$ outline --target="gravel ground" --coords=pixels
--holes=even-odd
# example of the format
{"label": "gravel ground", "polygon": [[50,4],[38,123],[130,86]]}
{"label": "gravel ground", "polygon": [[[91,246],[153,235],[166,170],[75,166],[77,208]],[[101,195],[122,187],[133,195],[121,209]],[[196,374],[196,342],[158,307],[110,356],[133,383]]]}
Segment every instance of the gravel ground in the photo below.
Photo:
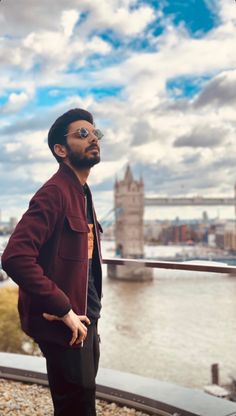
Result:
{"label": "gravel ground", "polygon": [[[0,416],[53,416],[53,411],[49,389],[46,387],[34,384],[28,384],[0,379]],[[145,413],[140,412],[133,409],[119,406],[114,403],[108,403],[97,399],[97,416],[124,416],[128,415],[139,416],[149,416]]]}

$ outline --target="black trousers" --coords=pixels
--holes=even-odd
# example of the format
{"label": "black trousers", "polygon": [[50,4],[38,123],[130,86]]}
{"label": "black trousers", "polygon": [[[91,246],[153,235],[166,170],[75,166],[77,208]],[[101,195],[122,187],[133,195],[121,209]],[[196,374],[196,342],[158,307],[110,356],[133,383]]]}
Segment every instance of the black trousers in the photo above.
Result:
{"label": "black trousers", "polygon": [[38,342],[39,346],[46,359],[49,384],[54,408],[54,416],[96,416],[96,409],[95,394],[96,390],[95,379],[97,373],[100,353],[99,342],[99,336],[97,333],[97,326],[95,322],[88,326],[87,336],[84,342],[83,347],[79,348],[66,348],[50,343]]}

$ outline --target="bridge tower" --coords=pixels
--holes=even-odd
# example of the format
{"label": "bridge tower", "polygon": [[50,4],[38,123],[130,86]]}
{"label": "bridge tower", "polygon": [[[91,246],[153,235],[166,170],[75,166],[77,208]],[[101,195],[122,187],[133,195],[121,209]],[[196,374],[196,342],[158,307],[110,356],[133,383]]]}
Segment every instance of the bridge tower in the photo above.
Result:
{"label": "bridge tower", "polygon": [[[119,181],[116,179],[114,193],[115,215],[115,240],[116,254],[123,258],[143,258],[144,254],[144,229],[143,225],[144,203],[144,184],[142,178],[138,181],[134,179],[129,165],[128,164],[125,174],[124,179]],[[152,270],[141,266],[127,264],[124,266],[120,266],[108,265],[108,276],[114,278],[137,280],[148,280],[152,278]]]}

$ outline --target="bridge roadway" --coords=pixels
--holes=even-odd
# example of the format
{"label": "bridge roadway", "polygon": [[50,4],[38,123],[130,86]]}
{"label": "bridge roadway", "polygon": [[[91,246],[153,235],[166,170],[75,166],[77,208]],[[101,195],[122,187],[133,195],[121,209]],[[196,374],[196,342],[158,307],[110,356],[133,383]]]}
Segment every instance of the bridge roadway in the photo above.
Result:
{"label": "bridge roadway", "polygon": [[144,201],[145,206],[236,206],[236,198],[228,197],[211,197],[207,198],[205,197],[197,196],[195,197],[184,197],[186,198],[178,197],[174,198],[168,197],[146,197]]}

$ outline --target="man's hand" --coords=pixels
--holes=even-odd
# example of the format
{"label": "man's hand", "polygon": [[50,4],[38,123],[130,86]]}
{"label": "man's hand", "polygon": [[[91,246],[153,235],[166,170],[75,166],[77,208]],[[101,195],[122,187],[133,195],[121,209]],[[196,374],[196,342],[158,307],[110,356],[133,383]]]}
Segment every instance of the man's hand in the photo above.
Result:
{"label": "man's hand", "polygon": [[72,309],[67,313],[67,314],[60,318],[60,317],[46,313],[43,313],[43,317],[48,320],[51,321],[58,320],[63,322],[71,329],[72,333],[72,338],[70,342],[71,347],[75,342],[76,344],[83,343],[87,335],[87,329],[85,325],[82,323],[84,322],[89,325],[91,323],[90,322],[89,318],[85,315],[78,315],[74,313]]}

